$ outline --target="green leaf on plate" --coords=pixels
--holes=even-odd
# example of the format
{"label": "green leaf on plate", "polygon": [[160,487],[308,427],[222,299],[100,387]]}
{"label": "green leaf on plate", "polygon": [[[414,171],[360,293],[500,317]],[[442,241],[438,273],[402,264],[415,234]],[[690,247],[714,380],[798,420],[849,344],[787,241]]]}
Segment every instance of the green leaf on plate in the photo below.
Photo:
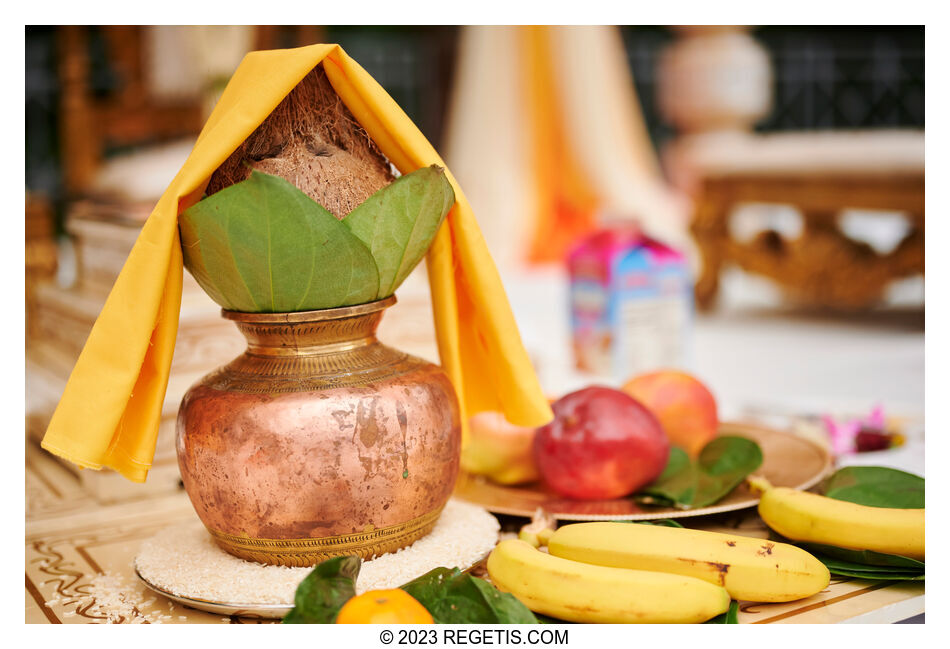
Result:
{"label": "green leaf on plate", "polygon": [[925,507],[925,482],[924,478],[902,471],[884,467],[862,466],[850,466],[838,470],[826,483],[824,495],[836,499],[873,507],[919,509]]}
{"label": "green leaf on plate", "polygon": [[533,613],[511,594],[503,593],[487,582],[455,569],[439,567],[409,582],[401,587],[425,607],[439,624],[508,624],[539,623]]}
{"label": "green leaf on plate", "polygon": [[727,495],[751,473],[760,467],[763,459],[761,449],[756,442],[739,436],[720,436],[709,442],[703,449],[694,463],[682,449],[673,447],[666,467],[658,479],[638,492],[637,499],[647,502],[666,503],[686,509],[702,507],[714,504]]}
{"label": "green leaf on plate", "polygon": [[660,476],[652,483],[638,492],[637,496],[648,496],[671,506],[693,502],[696,493],[697,483],[696,469],[687,453],[679,447],[671,447],[669,457],[666,466]]}
{"label": "green leaf on plate", "polygon": [[250,177],[200,201],[183,212],[179,219],[184,264],[202,287],[214,300],[227,309],[246,312],[290,312],[354,305],[375,300],[379,289],[379,274],[372,253],[346,226],[316,202],[283,178],[253,170]]}
{"label": "green leaf on plate", "polygon": [[346,556],[332,558],[317,565],[298,586],[295,594],[294,607],[281,621],[287,624],[319,624],[334,623],[339,611],[346,602],[355,595],[355,583],[361,567],[361,560],[357,557]]}
{"label": "green leaf on plate", "polygon": [[676,521],[672,519],[665,519],[646,520],[640,521],[631,521],[636,523],[670,527],[685,529],[683,525]]}
{"label": "green leaf on plate", "polygon": [[684,528],[685,527],[673,519],[665,518],[664,519],[642,520],[620,520],[614,522],[629,524],[641,524],[661,526],[680,528]]}
{"label": "green leaf on plate", "polygon": [[444,219],[455,202],[454,191],[441,167],[432,165],[405,175],[375,193],[347,215],[343,222],[371,251],[379,270],[379,288],[376,298],[381,299],[392,294],[424,256]]}

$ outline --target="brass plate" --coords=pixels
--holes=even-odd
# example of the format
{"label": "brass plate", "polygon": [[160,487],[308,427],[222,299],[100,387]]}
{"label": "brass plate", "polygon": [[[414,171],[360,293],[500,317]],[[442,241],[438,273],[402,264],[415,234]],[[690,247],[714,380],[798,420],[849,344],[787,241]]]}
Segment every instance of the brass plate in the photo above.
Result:
{"label": "brass plate", "polygon": [[[470,474],[462,471],[457,481],[454,497],[482,506],[493,513],[530,517],[540,508],[560,520],[642,520],[691,517],[728,512],[757,506],[758,499],[744,483],[715,505],[688,510],[640,505],[628,498],[609,500],[585,501],[565,499],[538,483],[511,487],[494,484],[483,477]],[[829,452],[812,442],[794,434],[747,424],[725,423],[720,426],[720,435],[734,435],[752,439],[761,446],[763,454],[763,464],[756,473],[765,476],[773,485],[805,489],[815,485],[831,471],[833,463]]]}

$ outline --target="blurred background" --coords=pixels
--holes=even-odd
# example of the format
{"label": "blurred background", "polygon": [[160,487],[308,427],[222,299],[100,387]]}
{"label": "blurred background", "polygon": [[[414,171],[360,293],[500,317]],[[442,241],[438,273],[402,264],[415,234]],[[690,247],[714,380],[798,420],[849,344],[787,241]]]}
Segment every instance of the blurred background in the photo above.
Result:
{"label": "blurred background", "polygon": [[[232,71],[248,51],[337,42],[387,90],[439,150],[470,200],[508,291],[524,341],[546,390],[553,397],[594,382],[617,385],[637,373],[664,367],[680,367],[701,377],[718,397],[722,418],[754,419],[827,439],[821,417],[855,421],[882,405],[889,429],[902,435],[888,462],[923,475],[924,296],[924,27],[671,26],[625,27],[35,26],[26,28],[26,98],[27,430],[39,440],[89,330],[144,220],[184,160]],[[240,352],[242,339],[192,281],[186,287],[164,428],[150,485],[177,482],[172,429],[179,399],[192,381]],[[400,303],[384,321],[381,338],[414,353],[437,360],[424,273],[416,272],[399,292]],[[98,473],[81,477],[104,499],[127,493]],[[871,452],[850,461],[877,461]]]}

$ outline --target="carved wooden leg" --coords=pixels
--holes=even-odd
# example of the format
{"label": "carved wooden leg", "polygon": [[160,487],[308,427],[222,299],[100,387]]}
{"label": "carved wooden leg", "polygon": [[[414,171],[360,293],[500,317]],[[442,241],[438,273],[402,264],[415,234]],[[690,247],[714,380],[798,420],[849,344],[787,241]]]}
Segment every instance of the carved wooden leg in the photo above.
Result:
{"label": "carved wooden leg", "polygon": [[694,291],[697,305],[702,311],[709,311],[714,306],[719,287],[719,273],[721,266],[721,256],[716,245],[712,241],[698,244],[702,255],[702,271],[696,283]]}
{"label": "carved wooden leg", "polygon": [[697,206],[691,230],[702,257],[702,268],[694,289],[696,303],[700,310],[707,311],[714,306],[719,287],[719,276],[725,252],[724,247],[727,228],[726,220],[728,213],[721,202],[708,195],[701,195],[697,200]]}

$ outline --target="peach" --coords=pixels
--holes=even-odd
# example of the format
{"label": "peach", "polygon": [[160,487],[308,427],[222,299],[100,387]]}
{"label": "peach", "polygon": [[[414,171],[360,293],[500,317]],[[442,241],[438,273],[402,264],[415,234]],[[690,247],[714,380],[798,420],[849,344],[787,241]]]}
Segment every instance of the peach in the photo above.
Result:
{"label": "peach", "polygon": [[705,445],[718,434],[718,418],[716,401],[709,389],[698,379],[687,373],[675,370],[661,370],[633,377],[621,389],[642,403],[659,419],[671,443],[685,450],[691,457],[696,457]]}

